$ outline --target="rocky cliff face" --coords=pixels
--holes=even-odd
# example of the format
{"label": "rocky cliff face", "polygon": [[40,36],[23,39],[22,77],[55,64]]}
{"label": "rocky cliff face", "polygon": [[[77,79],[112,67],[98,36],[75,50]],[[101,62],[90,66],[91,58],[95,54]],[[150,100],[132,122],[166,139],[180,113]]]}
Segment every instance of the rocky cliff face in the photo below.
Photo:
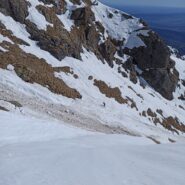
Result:
{"label": "rocky cliff face", "polygon": [[[63,27],[63,23],[59,20],[59,16],[68,11],[66,2],[62,0],[55,1],[50,0],[46,1],[39,1],[44,3],[49,6],[43,6],[43,4],[38,4],[35,6],[36,10],[43,15],[48,23],[48,26],[46,30],[39,29],[35,24],[28,19],[29,11],[33,5],[29,1],[21,0],[17,1],[13,0],[3,0],[0,4],[1,12],[6,15],[10,15],[14,20],[26,25],[26,29],[30,34],[30,39],[37,41],[37,43],[40,48],[49,52],[58,59],[61,60],[67,56],[71,56],[80,59],[80,54],[82,51],[82,46],[90,50],[96,54],[103,62],[104,58],[112,68],[113,66],[114,56],[117,51],[120,55],[126,54],[132,57],[133,59],[132,65],[135,65],[143,71],[142,77],[157,91],[163,96],[169,100],[173,99],[173,92],[175,91],[178,81],[178,73],[174,67],[174,63],[170,58],[170,52],[167,46],[159,36],[148,28],[146,24],[141,21],[137,23],[141,25],[137,30],[132,30],[131,37],[137,37],[145,44],[135,47],[134,44],[131,48],[125,41],[125,38],[113,38],[109,34],[105,39],[105,33],[106,31],[102,23],[96,20],[94,12],[92,10],[92,6],[98,6],[98,2],[93,4],[91,1],[71,1],[76,7],[72,8],[69,17],[75,24],[70,32]],[[107,16],[108,20],[114,19],[114,16],[120,14],[120,12],[105,12],[105,16]],[[132,17],[122,13],[122,19],[135,19]],[[104,41],[100,42],[102,38]]]}
{"label": "rocky cliff face", "polygon": [[[149,28],[147,24],[141,20],[120,11],[104,6],[99,1],[83,0],[0,0],[0,33],[4,39],[0,43],[0,67],[4,69],[10,64],[14,67],[16,74],[26,82],[37,83],[47,88],[54,93],[75,99],[83,99],[83,93],[81,93],[77,85],[70,87],[73,83],[69,83],[60,76],[60,81],[57,75],[59,73],[70,75],[76,80],[81,77],[73,71],[81,73],[80,69],[73,69],[69,66],[62,66],[63,62],[68,58],[77,62],[85,61],[83,53],[88,53],[92,55],[90,59],[86,55],[86,60],[98,60],[100,65],[109,66],[109,70],[100,72],[106,76],[112,76],[107,72],[113,70],[119,77],[119,81],[124,84],[129,78],[131,85],[122,88],[130,88],[143,102],[146,97],[132,88],[138,86],[144,90],[149,87],[152,88],[166,99],[171,100],[175,99],[174,94],[179,87],[181,82],[180,77],[173,60],[169,49],[161,38]],[[133,97],[126,95],[124,99],[119,88],[111,88],[102,80],[95,77],[98,72],[98,64],[96,64],[96,68],[92,69],[93,74],[83,71],[87,76],[89,83],[94,80],[94,86],[98,87],[101,93],[110,98],[114,98],[118,103],[127,104],[133,109],[139,112],[139,109]],[[147,115],[147,110],[140,110],[140,116],[149,117],[149,120],[158,123],[171,130],[181,130],[185,131],[182,121],[176,116],[157,114],[149,114],[157,110],[151,110]],[[170,116],[173,119],[174,125],[166,121]],[[181,93],[181,99],[185,95]],[[57,66],[52,64],[57,62]]]}

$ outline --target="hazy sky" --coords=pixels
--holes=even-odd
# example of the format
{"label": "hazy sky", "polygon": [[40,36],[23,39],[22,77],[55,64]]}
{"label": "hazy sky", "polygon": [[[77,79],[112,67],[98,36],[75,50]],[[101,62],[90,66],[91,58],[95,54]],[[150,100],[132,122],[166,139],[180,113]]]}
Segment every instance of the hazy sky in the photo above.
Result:
{"label": "hazy sky", "polygon": [[144,6],[142,5],[149,6],[163,6],[170,7],[168,6],[173,7],[185,7],[185,0],[99,0],[108,4],[123,5],[130,5],[139,6],[137,5]]}

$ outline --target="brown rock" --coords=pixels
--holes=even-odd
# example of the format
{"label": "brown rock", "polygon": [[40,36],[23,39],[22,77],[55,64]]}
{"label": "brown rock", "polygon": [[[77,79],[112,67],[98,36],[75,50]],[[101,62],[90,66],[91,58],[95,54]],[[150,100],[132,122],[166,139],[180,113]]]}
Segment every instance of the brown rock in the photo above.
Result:
{"label": "brown rock", "polygon": [[0,3],[0,12],[4,13],[6,15],[12,16],[13,19],[19,22],[24,23],[25,20],[28,15],[28,2],[24,0],[1,0]]}
{"label": "brown rock", "polygon": [[87,24],[93,22],[91,21],[95,21],[94,13],[92,11],[89,7],[84,7],[82,8],[78,8],[72,11],[71,18],[72,19],[75,21],[76,26],[87,25]]}
{"label": "brown rock", "polygon": [[114,98],[118,103],[123,104],[127,103],[127,100],[122,97],[120,89],[118,87],[112,88],[108,86],[105,82],[98,80],[95,79],[94,81],[94,85],[98,87],[101,93],[106,95],[106,97],[110,98]]}
{"label": "brown rock", "polygon": [[37,83],[43,86],[48,88],[51,91],[57,94],[60,94],[69,98],[73,98],[74,99],[79,98],[83,98],[82,97],[79,92],[75,89],[71,88],[65,84],[63,80],[55,77],[53,68],[48,64],[47,64],[45,60],[41,59],[39,59],[35,56],[34,55],[23,52],[19,47],[15,45],[9,44],[9,51],[7,52],[0,53],[0,68],[6,69],[8,64],[10,64],[14,66],[15,71],[20,78],[29,83]]}
{"label": "brown rock", "polygon": [[106,41],[99,46],[99,50],[104,59],[107,61],[110,67],[113,67],[113,64],[114,56],[116,52],[116,48],[113,44],[110,39],[107,39]]}

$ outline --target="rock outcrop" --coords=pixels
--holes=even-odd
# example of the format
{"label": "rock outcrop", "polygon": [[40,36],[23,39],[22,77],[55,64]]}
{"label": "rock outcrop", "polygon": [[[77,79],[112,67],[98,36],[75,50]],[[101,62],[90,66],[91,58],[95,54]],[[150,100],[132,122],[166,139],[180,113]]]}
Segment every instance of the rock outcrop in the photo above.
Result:
{"label": "rock outcrop", "polygon": [[143,71],[142,77],[157,91],[164,97],[169,100],[173,100],[173,93],[175,90],[179,79],[179,75],[175,68],[174,63],[170,58],[170,51],[166,44],[164,42],[157,34],[152,31],[150,31],[147,36],[139,35],[139,36],[143,41],[145,43],[146,47],[142,46],[138,48],[135,48],[131,49],[125,48],[124,52],[133,57],[133,60],[136,65]]}
{"label": "rock outcrop", "polygon": [[27,1],[23,0],[1,0],[0,3],[0,12],[5,13],[3,14],[8,15],[15,19],[17,21],[21,23],[24,23],[25,20],[28,15],[28,5],[29,3]]}
{"label": "rock outcrop", "polygon": [[75,21],[75,25],[78,26],[84,25],[85,27],[88,23],[92,23],[92,21],[95,21],[95,18],[93,13],[89,7],[85,7],[81,8],[78,8],[73,11],[72,10],[71,19],[73,19]]}

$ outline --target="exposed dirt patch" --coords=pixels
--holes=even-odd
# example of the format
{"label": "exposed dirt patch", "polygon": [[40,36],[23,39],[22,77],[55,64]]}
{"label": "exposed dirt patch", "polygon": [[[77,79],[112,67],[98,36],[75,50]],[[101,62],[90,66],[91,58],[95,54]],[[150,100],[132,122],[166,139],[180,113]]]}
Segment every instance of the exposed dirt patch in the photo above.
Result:
{"label": "exposed dirt patch", "polygon": [[96,80],[96,78],[94,81],[94,85],[99,88],[100,92],[105,95],[106,95],[106,97],[110,98],[114,98],[118,103],[122,104],[126,104],[128,101],[129,100],[125,99],[122,97],[120,89],[117,87],[113,88],[109,87],[106,83],[100,80]]}

